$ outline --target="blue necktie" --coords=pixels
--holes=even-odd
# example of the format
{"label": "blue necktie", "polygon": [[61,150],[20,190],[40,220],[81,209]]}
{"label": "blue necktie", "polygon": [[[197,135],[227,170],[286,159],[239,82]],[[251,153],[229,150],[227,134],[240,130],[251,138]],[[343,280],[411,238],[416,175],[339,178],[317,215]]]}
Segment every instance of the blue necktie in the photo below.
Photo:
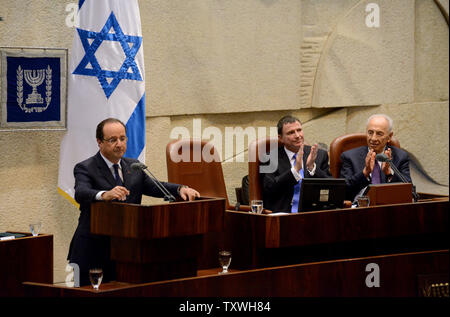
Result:
{"label": "blue necktie", "polygon": [[372,176],[372,184],[380,184],[381,182],[381,172],[380,167],[378,161],[375,160],[374,169],[373,167]]}
{"label": "blue necktie", "polygon": [[[303,167],[300,171],[301,178],[298,182],[294,187],[294,192],[292,202],[291,213],[298,213],[299,204],[300,198],[300,189],[302,180],[304,176],[303,169]],[[295,163],[296,157],[296,153],[293,157],[294,161],[294,165]]]}
{"label": "blue necktie", "polygon": [[121,186],[123,186],[123,183],[118,172],[119,165],[117,164],[113,164],[114,171],[114,175],[116,183],[116,185]]}

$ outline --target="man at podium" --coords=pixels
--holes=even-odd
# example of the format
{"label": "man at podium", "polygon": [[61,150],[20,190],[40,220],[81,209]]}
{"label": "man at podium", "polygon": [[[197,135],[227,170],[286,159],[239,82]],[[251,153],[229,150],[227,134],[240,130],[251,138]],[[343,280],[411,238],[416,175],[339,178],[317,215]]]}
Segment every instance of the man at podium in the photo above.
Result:
{"label": "man at podium", "polygon": [[[103,268],[105,281],[114,280],[115,274],[114,264],[110,260],[110,242],[108,237],[90,234],[90,211],[91,203],[95,201],[111,201],[115,200],[128,203],[141,204],[142,195],[157,197],[164,197],[165,195],[143,170],[134,166],[141,164],[137,160],[123,157],[127,148],[126,126],[120,120],[113,118],[108,118],[98,124],[96,134],[99,151],[93,156],[77,164],[74,169],[75,183],[75,199],[80,205],[80,215],[78,225],[71,242],[68,257],[69,263],[76,263],[80,269],[80,285],[89,284],[89,268]],[[193,200],[200,195],[196,190],[183,185],[161,182],[171,195],[187,200]]]}
{"label": "man at podium", "polygon": [[366,132],[367,146],[362,146],[346,151],[340,155],[342,164],[340,172],[340,176],[346,179],[347,183],[347,198],[352,200],[361,190],[370,184],[401,182],[401,176],[394,173],[389,163],[376,160],[377,154],[385,154],[398,169],[408,182],[411,182],[409,163],[409,156],[404,150],[388,144],[393,135],[393,120],[388,116],[384,114],[376,114],[368,118]]}

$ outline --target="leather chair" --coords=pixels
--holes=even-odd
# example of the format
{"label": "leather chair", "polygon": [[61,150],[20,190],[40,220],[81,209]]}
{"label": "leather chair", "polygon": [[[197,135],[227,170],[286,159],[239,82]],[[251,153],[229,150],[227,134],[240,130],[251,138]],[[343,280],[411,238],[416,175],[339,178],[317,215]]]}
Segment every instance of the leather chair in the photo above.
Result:
{"label": "leather chair", "polygon": [[258,139],[251,142],[248,149],[249,173],[249,201],[254,200],[263,200],[262,188],[259,171],[260,165],[260,160],[259,158],[260,154],[269,153],[271,149],[281,146],[281,142],[279,142],[278,137],[268,137],[266,138]]}
{"label": "leather chair", "polygon": [[[182,139],[169,142],[166,148],[166,160],[168,176],[168,181],[171,182],[186,185],[195,189],[204,197],[217,197],[226,199],[226,210],[233,210],[250,211],[250,206],[240,206],[230,205],[226,189],[220,157],[212,144],[207,141],[198,139]],[[209,154],[207,160],[204,160],[203,152]]]}
{"label": "leather chair", "polygon": [[[330,145],[329,158],[330,156],[330,171],[333,177],[339,178],[340,174],[341,162],[340,157],[343,152],[357,147],[367,145],[367,139],[365,133],[357,133],[353,134],[349,134],[338,137],[334,139]],[[387,144],[400,148],[400,144],[398,140],[394,137],[392,137],[390,142]]]}
{"label": "leather chair", "polygon": [[[198,139],[182,139],[169,142],[166,147],[166,160],[168,175],[168,181],[189,186],[199,191],[202,197],[210,197],[225,198],[226,202],[226,210],[251,211],[250,206],[237,205],[238,207],[230,205],[227,194],[220,157],[212,144],[207,141]],[[225,218],[225,226],[224,231],[206,233],[202,239],[202,252],[197,259],[198,269],[207,269],[217,266],[217,252],[221,249],[229,249],[227,222]],[[202,153],[203,151],[210,154],[206,162]],[[184,159],[179,161],[182,157]]]}

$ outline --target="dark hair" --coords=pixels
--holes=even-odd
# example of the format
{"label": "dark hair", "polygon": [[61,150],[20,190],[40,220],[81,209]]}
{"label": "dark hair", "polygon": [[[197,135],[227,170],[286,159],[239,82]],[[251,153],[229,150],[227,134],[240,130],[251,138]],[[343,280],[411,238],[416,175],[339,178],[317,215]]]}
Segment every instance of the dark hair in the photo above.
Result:
{"label": "dark hair", "polygon": [[104,137],[103,130],[104,125],[108,123],[120,123],[125,129],[125,133],[126,131],[126,127],[124,123],[118,119],[114,118],[107,118],[99,123],[97,126],[96,131],[96,138],[100,140],[103,140]]}
{"label": "dark hair", "polygon": [[279,120],[277,125],[278,135],[282,135],[283,126],[288,123],[292,123],[299,122],[301,125],[301,121],[297,118],[293,116],[289,115],[286,115]]}

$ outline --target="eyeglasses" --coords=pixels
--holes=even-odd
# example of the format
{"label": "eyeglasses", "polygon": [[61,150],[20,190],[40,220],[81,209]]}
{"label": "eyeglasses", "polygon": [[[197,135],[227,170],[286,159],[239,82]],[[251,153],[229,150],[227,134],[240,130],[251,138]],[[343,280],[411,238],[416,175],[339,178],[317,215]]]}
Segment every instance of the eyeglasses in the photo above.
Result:
{"label": "eyeglasses", "polygon": [[104,139],[102,140],[112,145],[117,143],[120,139],[120,142],[124,143],[125,141],[126,143],[128,138],[125,136],[123,136],[119,138],[113,137],[108,139]]}

